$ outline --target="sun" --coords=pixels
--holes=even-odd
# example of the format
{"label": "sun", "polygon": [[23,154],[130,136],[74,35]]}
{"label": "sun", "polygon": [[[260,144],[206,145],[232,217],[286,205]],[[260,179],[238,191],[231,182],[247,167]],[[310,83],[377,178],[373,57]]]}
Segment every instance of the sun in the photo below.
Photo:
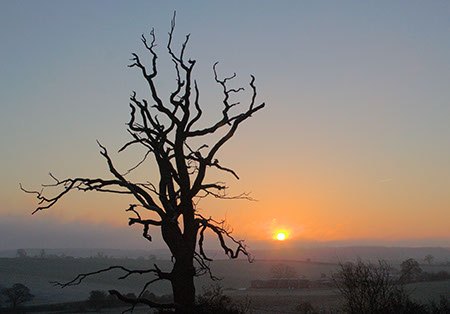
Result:
{"label": "sun", "polygon": [[282,241],[286,239],[286,234],[283,232],[278,232],[276,235],[276,239],[280,241]]}

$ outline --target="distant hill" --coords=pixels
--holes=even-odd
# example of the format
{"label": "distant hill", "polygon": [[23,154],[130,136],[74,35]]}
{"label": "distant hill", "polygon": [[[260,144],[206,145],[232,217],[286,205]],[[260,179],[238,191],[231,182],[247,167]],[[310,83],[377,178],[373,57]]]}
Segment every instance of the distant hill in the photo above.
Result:
{"label": "distant hill", "polygon": [[358,247],[332,247],[310,248],[303,248],[299,247],[274,250],[257,250],[252,252],[256,259],[274,259],[297,260],[308,260],[320,262],[334,262],[353,260],[360,258],[364,260],[376,260],[383,259],[394,263],[398,263],[409,258],[413,258],[420,262],[423,262],[424,257],[429,254],[433,255],[435,263],[445,263],[450,262],[450,248],[436,247],[392,247],[376,246]]}
{"label": "distant hill", "polygon": [[[252,255],[258,260],[308,260],[316,262],[328,262],[335,263],[341,261],[353,260],[359,258],[366,260],[373,260],[384,259],[393,263],[399,263],[404,260],[409,258],[413,258],[422,263],[425,256],[431,254],[434,258],[434,263],[446,263],[450,262],[450,248],[438,247],[395,247],[373,246],[343,246],[341,247],[294,247],[278,249],[263,249],[251,250]],[[146,259],[151,258],[155,258],[165,260],[169,260],[171,256],[168,249],[153,249],[148,250],[138,249],[118,249],[98,248],[94,249],[72,248],[61,248],[57,249],[44,249],[46,255],[62,255],[78,257],[95,257],[101,255],[110,257],[123,258],[121,257],[136,258],[141,257]],[[216,259],[227,259],[221,250],[208,250],[206,254]],[[4,250],[0,252],[0,257],[16,257],[17,250]],[[38,248],[29,248],[25,250],[28,256],[39,256],[42,249]]]}

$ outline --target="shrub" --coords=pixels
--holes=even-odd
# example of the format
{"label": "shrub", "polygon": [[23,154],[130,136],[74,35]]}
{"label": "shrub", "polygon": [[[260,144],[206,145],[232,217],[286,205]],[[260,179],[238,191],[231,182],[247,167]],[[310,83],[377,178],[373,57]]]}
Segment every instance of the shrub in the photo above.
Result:
{"label": "shrub", "polygon": [[[344,311],[350,313],[383,313],[387,314],[392,313],[426,313],[426,309],[423,305],[413,302],[405,291],[401,283],[403,281],[395,278],[391,274],[391,267],[384,261],[378,261],[378,264],[366,263],[358,260],[354,263],[340,264],[340,270],[333,277],[338,288],[345,300]],[[416,265],[408,262],[405,266],[414,266]],[[404,274],[412,274],[409,271]]]}
{"label": "shrub", "polygon": [[244,304],[234,302],[231,298],[223,294],[223,288],[219,285],[214,285],[204,290],[203,295],[197,298],[197,306],[196,313],[201,314],[212,313],[235,314],[247,313],[249,305],[248,302]]}
{"label": "shrub", "polygon": [[96,311],[100,311],[106,305],[107,301],[107,294],[105,291],[99,290],[91,290],[90,293],[88,300],[88,304],[93,307]]}

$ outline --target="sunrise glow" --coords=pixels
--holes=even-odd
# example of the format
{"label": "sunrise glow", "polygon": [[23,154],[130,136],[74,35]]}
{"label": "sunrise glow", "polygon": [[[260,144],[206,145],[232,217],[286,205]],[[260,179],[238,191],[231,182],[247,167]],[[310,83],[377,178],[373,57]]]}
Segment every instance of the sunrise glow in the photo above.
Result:
{"label": "sunrise glow", "polygon": [[[246,2],[237,9],[223,1],[204,1],[199,11],[186,1],[136,1],[140,10],[123,10],[123,4],[111,4],[106,11],[102,2],[29,1],[3,1],[0,20],[7,31],[0,34],[2,44],[12,48],[0,50],[2,60],[17,60],[2,63],[2,71],[10,78],[0,83],[1,110],[0,123],[4,136],[0,139],[2,176],[0,199],[0,238],[0,251],[20,248],[103,247],[147,249],[167,248],[158,226],[150,226],[151,242],[142,237],[143,225],[128,226],[129,218],[136,218],[134,212],[124,211],[137,201],[132,194],[71,191],[53,207],[30,216],[37,206],[35,195],[24,193],[18,186],[19,181],[25,189],[41,191],[41,184],[55,184],[49,170],[60,180],[72,177],[114,179],[95,139],[107,148],[118,172],[125,173],[144,159],[140,167],[128,175],[129,181],[158,186],[160,173],[153,154],[146,155],[146,146],[132,144],[119,154],[115,153],[133,138],[124,124],[130,121],[129,95],[135,90],[139,99],[152,97],[138,67],[129,68],[132,51],[147,59],[148,70],[152,69],[151,56],[138,38],[155,28],[159,71],[156,87],[163,103],[171,106],[170,98],[177,85],[177,72],[166,48],[171,20],[176,8],[178,20],[172,43],[180,49],[186,34],[193,33],[184,57],[197,60],[191,79],[199,84],[198,103],[203,112],[199,121],[190,125],[190,131],[200,135],[209,126],[219,127],[224,132],[203,140],[199,135],[183,148],[189,164],[207,153],[231,125],[221,123],[224,107],[222,86],[214,78],[213,64],[218,61],[218,79],[236,75],[230,83],[230,104],[240,102],[227,113],[231,116],[247,111],[251,101],[250,75],[254,75],[257,94],[254,105],[267,104],[263,110],[248,117],[216,155],[219,164],[233,172],[219,169],[214,158],[206,169],[205,184],[223,183],[231,200],[219,200],[211,194],[195,200],[198,214],[225,222],[235,239],[244,240],[251,249],[308,246],[450,246],[449,176],[450,91],[447,79],[450,75],[449,1],[416,2],[412,5],[400,5],[396,2],[382,1],[370,3],[355,1],[345,7],[335,2],[294,1]],[[221,248],[216,233],[205,231],[205,249]],[[142,219],[160,220],[159,214],[145,211]],[[48,188],[48,198],[57,195],[61,190]],[[165,113],[157,117],[167,127],[168,121]],[[114,29],[102,27],[106,21],[114,21]],[[191,119],[197,114],[196,104],[191,104]],[[235,199],[246,195],[257,202]],[[191,184],[198,169],[192,165]],[[183,218],[180,214],[179,227],[184,231]],[[192,87],[192,101],[198,95]],[[24,46],[23,38],[33,41]],[[186,81],[179,95],[189,86]],[[237,23],[228,23],[231,15]],[[230,36],[222,36],[225,28]],[[28,45],[33,45],[32,57]],[[257,7],[259,14],[251,14]]]}

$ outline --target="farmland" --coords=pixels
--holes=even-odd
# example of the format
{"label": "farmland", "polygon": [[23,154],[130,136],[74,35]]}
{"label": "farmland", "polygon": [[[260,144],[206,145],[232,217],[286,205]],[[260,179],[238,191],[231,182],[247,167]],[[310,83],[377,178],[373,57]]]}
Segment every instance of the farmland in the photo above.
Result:
{"label": "farmland", "polygon": [[[17,282],[27,285],[36,297],[28,304],[47,304],[78,301],[87,299],[91,290],[108,290],[113,288],[126,293],[131,292],[138,294],[149,277],[137,275],[123,280],[116,280],[122,274],[117,271],[101,274],[88,278],[79,285],[63,288],[53,286],[49,281],[67,282],[74,278],[77,274],[91,272],[114,265],[120,265],[133,269],[144,269],[156,262],[164,270],[169,270],[172,262],[165,260],[136,259],[94,258],[76,258],[70,257],[48,258],[0,258],[0,284],[7,287]],[[256,313],[267,311],[281,311],[286,313],[294,309],[296,304],[305,301],[309,302],[317,308],[327,310],[338,307],[342,301],[337,289],[320,287],[303,289],[249,289],[252,280],[270,278],[270,270],[272,266],[281,262],[276,260],[258,260],[251,264],[244,260],[217,260],[211,264],[214,274],[218,277],[224,277],[219,283],[224,289],[224,293],[234,299],[240,301],[250,300],[252,309]],[[282,263],[294,268],[298,275],[309,280],[316,280],[320,278],[330,278],[331,274],[337,270],[338,264],[300,261],[283,261]],[[450,296],[450,281],[437,281],[435,282],[420,282],[407,285],[407,289],[411,291],[413,298],[421,302],[438,299],[440,295]],[[170,285],[163,283],[155,283],[149,290],[157,295],[170,294]],[[197,292],[202,293],[203,289],[215,283],[207,275],[196,280]],[[431,272],[450,271],[450,265],[421,265],[424,271]]]}

